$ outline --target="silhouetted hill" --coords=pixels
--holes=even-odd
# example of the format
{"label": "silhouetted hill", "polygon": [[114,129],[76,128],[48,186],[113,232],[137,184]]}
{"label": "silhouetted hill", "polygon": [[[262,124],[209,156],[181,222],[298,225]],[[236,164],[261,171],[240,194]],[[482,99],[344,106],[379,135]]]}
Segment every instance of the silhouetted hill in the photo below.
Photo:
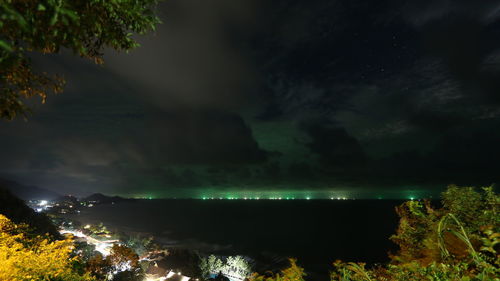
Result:
{"label": "silhouetted hill", "polygon": [[98,203],[103,203],[101,204],[109,203],[118,202],[126,200],[131,200],[122,197],[116,196],[107,196],[103,194],[99,193],[95,193],[81,200],[84,201],[94,201]]}
{"label": "silhouetted hill", "polygon": [[8,190],[4,188],[0,185],[0,214],[4,215],[15,223],[17,224],[22,223],[28,224],[32,229],[33,233],[41,235],[48,233],[50,235],[54,238],[60,238],[60,234],[47,215],[40,213],[36,212],[25,204],[23,200],[20,199],[15,196]]}
{"label": "silhouetted hill", "polygon": [[53,200],[57,198],[61,197],[61,195],[55,192],[41,188],[33,186],[28,186],[20,184],[14,181],[9,180],[0,178],[0,187],[10,190],[12,194],[24,200]]}

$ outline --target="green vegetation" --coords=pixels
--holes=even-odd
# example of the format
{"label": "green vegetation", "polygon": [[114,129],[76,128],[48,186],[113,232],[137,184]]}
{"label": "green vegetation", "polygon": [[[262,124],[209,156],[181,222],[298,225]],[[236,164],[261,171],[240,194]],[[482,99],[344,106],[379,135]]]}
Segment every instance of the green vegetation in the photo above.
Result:
{"label": "green vegetation", "polygon": [[[434,208],[428,200],[418,201],[409,201],[397,207],[396,211],[400,217],[400,221],[396,234],[389,238],[399,246],[399,252],[390,255],[391,261],[386,265],[367,268],[365,263],[357,262],[343,262],[339,260],[333,263],[333,269],[330,275],[332,281],[360,281],[393,280],[416,281],[424,280],[435,281],[500,281],[500,257],[498,250],[500,243],[500,218],[498,214],[498,209],[500,205],[500,196],[495,194],[492,187],[482,188],[481,192],[476,191],[473,187],[465,187],[449,186],[447,190],[442,193],[442,208]],[[290,259],[290,267],[283,270],[279,273],[253,274],[250,279],[254,281],[283,281],[287,280],[302,281],[305,275],[304,270],[297,265],[295,259]]]}
{"label": "green vegetation", "polygon": [[154,9],[159,0],[84,0],[5,0],[0,2],[0,119],[12,120],[19,115],[26,117],[30,110],[28,106],[24,103],[24,99],[39,96],[44,103],[48,94],[61,92],[65,81],[59,76],[52,76],[44,72],[34,72],[29,58],[29,53],[59,53],[62,48],[70,50],[75,54],[92,60],[99,64],[103,63],[102,54],[103,49],[108,48],[128,51],[139,45],[132,37],[134,33],[143,34],[151,30],[160,22],[154,13]]}
{"label": "green vegetation", "polygon": [[39,236],[34,236],[27,225],[14,223],[0,213],[0,280],[47,280],[70,281],[89,281],[94,279],[87,273],[83,273],[78,270],[78,264],[79,262],[77,257],[71,257],[71,253],[73,249],[73,243],[69,240],[51,241],[47,237]]}
{"label": "green vegetation", "polygon": [[131,249],[125,246],[114,244],[111,250],[111,254],[105,258],[98,254],[91,258],[86,264],[86,270],[91,273],[91,275],[100,280],[112,280],[116,281],[121,280],[131,280],[129,281],[138,280],[136,281],[143,280],[143,272],[140,266],[138,255]]}
{"label": "green vegetation", "polygon": [[399,252],[390,256],[391,262],[386,266],[380,266],[367,270],[364,263],[342,262],[337,260],[334,264],[334,269],[331,273],[331,280],[348,281],[393,280],[459,280],[463,281],[480,280],[500,280],[500,257],[498,253],[498,249],[500,242],[500,218],[498,214],[498,208],[500,204],[500,197],[494,193],[492,187],[483,188],[481,193],[470,187],[464,187],[450,186],[442,195],[442,208],[435,208],[427,201],[409,201],[396,208],[400,221],[397,233],[390,238],[400,247]]}
{"label": "green vegetation", "polygon": [[229,256],[224,259],[220,259],[213,255],[209,256],[201,259],[199,265],[200,270],[203,277],[207,278],[212,275],[224,274],[225,275],[239,276],[243,278],[247,277],[252,271],[252,267],[248,260],[241,256]]}
{"label": "green vegetation", "polygon": [[250,280],[255,281],[304,281],[304,278],[306,275],[303,268],[299,267],[296,263],[296,259],[289,259],[290,267],[284,269],[279,273],[272,273],[270,272],[263,275],[257,274],[259,273],[254,273],[250,278]]}

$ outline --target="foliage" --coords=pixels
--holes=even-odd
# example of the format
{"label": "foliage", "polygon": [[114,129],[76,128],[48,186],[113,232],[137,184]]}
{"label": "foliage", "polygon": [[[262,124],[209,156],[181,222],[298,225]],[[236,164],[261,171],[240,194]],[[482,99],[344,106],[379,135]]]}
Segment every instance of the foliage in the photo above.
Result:
{"label": "foliage", "polygon": [[401,248],[396,255],[391,255],[391,263],[384,267],[379,266],[372,269],[366,269],[363,263],[345,263],[340,261],[334,262],[334,269],[331,273],[331,280],[353,281],[386,280],[431,280],[435,281],[448,280],[459,280],[463,281],[480,280],[499,280],[500,272],[500,256],[498,252],[498,246],[500,242],[500,228],[498,212],[500,197],[494,193],[492,187],[483,188],[483,192],[477,192],[473,187],[464,187],[450,186],[442,195],[442,208],[437,209],[433,208],[428,201],[408,201],[395,209],[400,217],[400,223],[396,234],[390,238]]}
{"label": "foliage", "polygon": [[246,276],[250,273],[252,269],[250,264],[247,259],[241,256],[237,255],[238,256],[231,256],[227,257],[225,266],[224,267],[223,272],[230,272],[234,274],[237,274],[241,276]]}
{"label": "foliage", "polygon": [[200,262],[200,266],[201,273],[203,277],[207,277],[211,275],[212,274],[216,274],[222,271],[223,265],[223,264],[222,260],[218,258],[214,255],[210,255],[210,256],[206,258],[202,258]]}
{"label": "foliage", "polygon": [[76,241],[75,240],[74,245],[73,255],[77,255],[85,264],[87,262],[98,253],[95,246],[86,242],[80,242]]}
{"label": "foliage", "polygon": [[126,236],[126,238],[124,242],[125,245],[133,249],[138,255],[142,255],[148,252],[148,250],[154,246],[153,241],[154,238],[151,236],[146,237],[139,235],[129,235],[131,236]]}
{"label": "foliage", "polygon": [[84,226],[83,232],[88,235],[97,235],[106,234],[110,235],[111,233],[102,222],[98,224],[88,224]]}
{"label": "foliage", "polygon": [[100,253],[93,255],[86,264],[86,270],[97,279],[102,280],[143,280],[143,271],[140,264],[138,255],[131,249],[123,245],[114,244],[111,250],[111,254],[104,258]]}
{"label": "foliage", "polygon": [[91,59],[100,64],[102,63],[102,50],[106,48],[129,51],[139,45],[131,36],[135,33],[142,34],[155,29],[156,24],[160,23],[153,10],[159,0],[2,0],[0,4],[0,118],[11,120],[20,115],[26,117],[30,110],[22,99],[39,96],[43,103],[50,92],[57,93],[62,91],[64,80],[58,76],[52,76],[44,72],[38,73],[33,71],[29,56],[30,51],[44,54],[51,53],[59,53],[62,47],[71,50],[74,54]]}
{"label": "foliage", "polygon": [[290,265],[291,266],[287,268],[276,274],[272,273],[268,273],[263,275],[259,275],[258,273],[254,273],[250,278],[251,281],[304,281],[304,277],[306,276],[304,269],[298,266],[295,259],[289,258]]}
{"label": "foliage", "polygon": [[125,269],[135,270],[139,268],[139,258],[137,254],[133,250],[126,246],[116,244],[115,243],[111,249],[111,253],[107,258],[110,262],[113,267],[118,271],[122,271]]}
{"label": "foliage", "polygon": [[185,275],[194,278],[201,277],[201,271],[199,267],[201,262],[201,258],[197,252],[188,249],[178,248],[170,248],[167,252],[155,250],[153,253],[161,253],[164,257],[161,262],[166,265],[168,268],[177,272],[181,272]]}
{"label": "foliage", "polygon": [[99,280],[106,280],[109,275],[111,274],[112,270],[112,266],[109,260],[104,258],[102,254],[98,253],[90,258],[86,264],[86,271],[88,272],[94,277]]}
{"label": "foliage", "polygon": [[498,207],[500,203],[500,197],[494,194],[492,187],[483,188],[483,193],[476,192],[473,187],[466,187],[460,188],[456,186],[452,185],[442,194],[443,199],[442,202],[445,210],[449,213],[453,214],[466,227],[467,231],[472,232],[478,231],[482,226],[491,225],[499,226],[500,218],[498,215]]}
{"label": "foliage", "polygon": [[201,258],[199,267],[201,272],[201,276],[208,277],[212,275],[216,275],[220,273],[224,275],[235,275],[242,276],[244,279],[252,270],[250,262],[242,256],[229,256],[224,260],[217,258],[214,254],[204,258]]}
{"label": "foliage", "polygon": [[28,229],[27,225],[21,224],[15,224],[6,217],[0,214],[0,280],[54,280],[63,281],[94,280],[87,274],[81,274],[76,268],[79,262],[77,258],[70,255],[74,245],[68,240],[57,241],[51,242],[45,237],[40,236],[32,237],[26,235]]}
{"label": "foliage", "polygon": [[432,208],[429,201],[408,201],[400,206],[396,207],[396,211],[400,218],[398,229],[396,234],[391,236],[390,239],[399,246],[400,250],[397,256],[391,256],[392,259],[402,262],[418,260],[421,264],[427,264],[439,257],[439,250],[436,243],[434,235],[427,235],[433,233],[440,216],[437,211]]}

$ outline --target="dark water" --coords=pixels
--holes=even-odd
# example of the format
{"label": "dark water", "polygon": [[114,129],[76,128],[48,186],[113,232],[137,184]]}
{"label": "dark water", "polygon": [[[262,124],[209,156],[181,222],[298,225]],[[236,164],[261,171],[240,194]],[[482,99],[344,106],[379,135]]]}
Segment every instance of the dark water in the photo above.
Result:
{"label": "dark water", "polygon": [[79,215],[74,218],[84,223],[102,222],[112,229],[141,232],[153,234],[164,243],[187,247],[207,253],[248,255],[258,260],[272,259],[278,257],[298,257],[298,263],[314,276],[318,273],[326,277],[332,262],[337,259],[374,263],[387,261],[387,251],[396,249],[388,239],[395,231],[399,220],[393,208],[403,202],[392,200],[296,200],[292,201],[194,200],[139,200],[111,205],[102,205],[86,209]]}

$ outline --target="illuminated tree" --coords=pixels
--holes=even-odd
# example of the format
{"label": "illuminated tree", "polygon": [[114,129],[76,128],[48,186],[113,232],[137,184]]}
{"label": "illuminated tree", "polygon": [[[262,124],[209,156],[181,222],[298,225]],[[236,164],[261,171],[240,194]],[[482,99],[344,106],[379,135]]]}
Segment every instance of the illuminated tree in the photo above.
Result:
{"label": "illuminated tree", "polygon": [[226,259],[226,263],[222,271],[228,273],[232,275],[237,275],[242,277],[243,278],[247,277],[247,275],[251,273],[251,267],[248,261],[243,257],[238,255],[239,256],[230,256]]}
{"label": "illuminated tree", "polygon": [[130,248],[122,245],[114,244],[111,250],[111,254],[105,258],[107,259],[112,267],[112,273],[114,276],[113,280],[137,280],[142,279],[142,270],[140,266],[139,259],[138,255]]}
{"label": "illuminated tree", "polygon": [[283,270],[279,273],[275,274],[259,275],[258,273],[254,273],[250,278],[251,281],[304,281],[304,277],[307,276],[303,269],[296,264],[296,259],[289,259],[290,265],[289,267]]}
{"label": "illuminated tree", "polygon": [[143,278],[142,274],[143,272],[139,262],[139,257],[134,251],[126,246],[114,244],[111,250],[110,255],[105,258],[99,253],[90,258],[86,264],[86,270],[94,277],[101,280],[115,280],[113,281],[122,280],[142,280]]}
{"label": "illuminated tree", "polygon": [[22,100],[36,96],[40,97],[43,103],[50,92],[57,93],[62,91],[64,80],[58,76],[51,76],[44,72],[34,72],[27,54],[34,52],[45,54],[50,53],[59,53],[62,47],[71,50],[74,54],[91,59],[100,65],[103,61],[102,52],[104,48],[127,51],[139,45],[132,37],[133,33],[142,34],[154,29],[159,20],[154,14],[153,9],[159,0],[122,0],[118,1],[98,0],[2,0],[0,6],[0,118],[11,120],[18,115],[27,116],[29,109]]}
{"label": "illuminated tree", "polygon": [[139,267],[139,258],[137,254],[131,249],[129,247],[116,244],[115,243],[111,249],[111,253],[107,258],[115,269],[121,271],[125,269],[134,269]]}
{"label": "illuminated tree", "polygon": [[200,269],[203,277],[207,277],[211,275],[212,274],[218,274],[223,268],[223,264],[222,260],[221,260],[214,255],[210,255],[210,256],[206,258],[202,258],[200,264]]}
{"label": "illuminated tree", "polygon": [[90,258],[86,264],[86,270],[93,276],[97,279],[101,280],[105,280],[110,274],[111,276],[112,268],[111,264],[109,260],[104,258],[101,253],[97,253],[97,254]]}
{"label": "illuminated tree", "polygon": [[48,280],[71,281],[89,281],[94,279],[88,274],[81,274],[75,268],[75,264],[79,262],[77,257],[71,257],[71,253],[73,249],[73,245],[71,241],[67,240],[51,242],[43,237],[39,236],[32,238],[26,235],[28,230],[26,225],[17,225],[11,222],[7,217],[0,215],[0,280]]}
{"label": "illuminated tree", "polygon": [[154,237],[151,236],[145,237],[138,235],[130,235],[132,236],[127,236],[127,238],[124,242],[124,244],[133,249],[137,254],[141,255],[145,254],[148,250],[150,248],[153,246],[153,241]]}

